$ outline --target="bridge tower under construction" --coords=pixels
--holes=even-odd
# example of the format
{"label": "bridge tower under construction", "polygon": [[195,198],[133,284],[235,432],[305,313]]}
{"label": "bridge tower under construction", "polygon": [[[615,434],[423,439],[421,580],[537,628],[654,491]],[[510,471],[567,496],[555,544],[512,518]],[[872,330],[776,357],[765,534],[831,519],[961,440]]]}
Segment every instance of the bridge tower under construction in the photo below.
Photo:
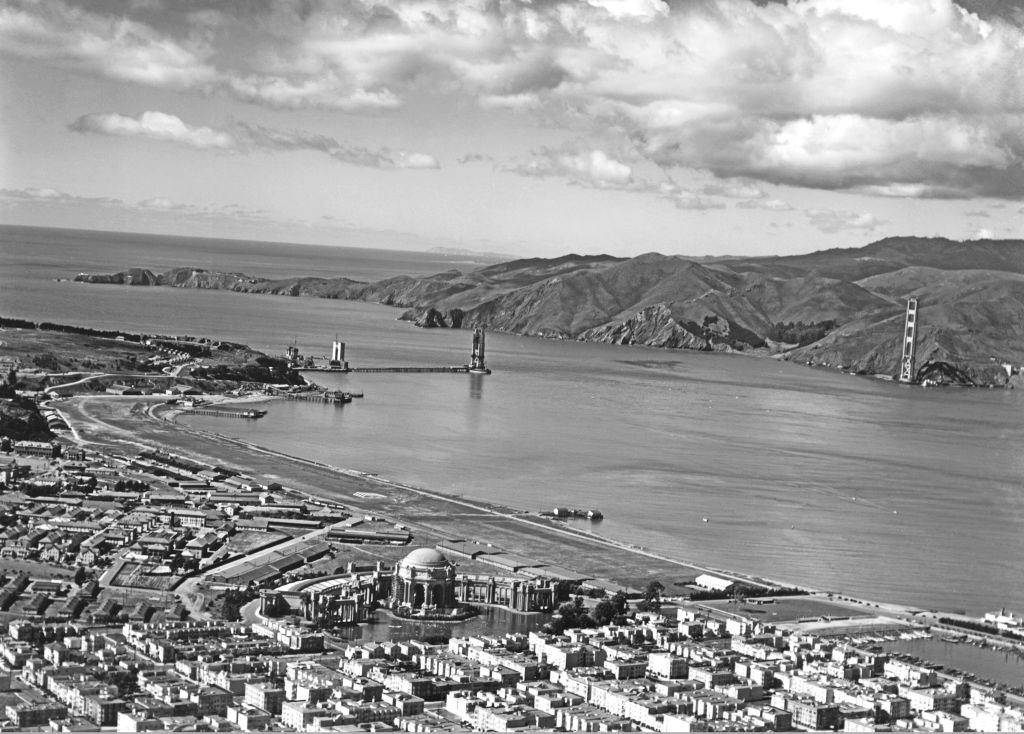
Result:
{"label": "bridge tower under construction", "polygon": [[337,340],[332,343],[332,351],[331,358],[329,363],[331,368],[348,370],[348,364],[345,360],[345,343]]}
{"label": "bridge tower under construction", "polygon": [[469,367],[471,371],[478,372],[488,372],[485,363],[485,329],[479,326],[474,329],[471,359]]}
{"label": "bridge tower under construction", "polygon": [[918,297],[912,295],[907,302],[906,316],[903,343],[902,357],[900,365],[899,382],[911,385],[915,380],[916,335],[917,327]]}

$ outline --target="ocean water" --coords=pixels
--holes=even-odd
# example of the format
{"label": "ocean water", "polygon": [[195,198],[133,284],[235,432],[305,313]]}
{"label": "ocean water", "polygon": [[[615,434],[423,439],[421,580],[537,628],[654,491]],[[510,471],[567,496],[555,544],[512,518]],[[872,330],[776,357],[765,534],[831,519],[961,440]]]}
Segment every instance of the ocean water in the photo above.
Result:
{"label": "ocean water", "polygon": [[[695,562],[880,600],[977,614],[1000,607],[1024,610],[1024,391],[912,388],[764,359],[534,339],[488,333],[489,376],[439,374],[314,376],[323,385],[363,391],[367,397],[344,407],[274,401],[266,418],[252,423],[194,416],[189,423],[284,451],[438,490],[534,510],[563,505],[594,507],[606,514],[598,532]],[[330,273],[366,279],[449,269],[451,260],[413,253],[257,245],[250,259],[246,244],[135,236],[112,244],[92,234],[0,228],[0,314],[144,331],[218,336],[279,354],[294,341],[303,353],[326,354],[335,335],[347,343],[347,359],[355,366],[465,364],[471,344],[469,331],[422,330],[396,320],[397,310],[373,304],[189,290],[88,285],[53,280],[82,270],[106,272],[132,266],[204,265],[263,275]]]}

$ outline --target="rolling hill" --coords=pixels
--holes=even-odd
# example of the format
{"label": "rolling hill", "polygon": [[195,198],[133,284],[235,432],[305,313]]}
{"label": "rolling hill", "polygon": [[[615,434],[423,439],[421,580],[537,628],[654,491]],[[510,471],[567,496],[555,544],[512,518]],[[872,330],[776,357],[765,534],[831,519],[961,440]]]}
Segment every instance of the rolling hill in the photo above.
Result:
{"label": "rolling hill", "polygon": [[161,274],[138,268],[111,275],[80,275],[83,282],[227,289],[241,292],[372,301],[408,309],[401,317],[423,326],[460,328],[481,325],[515,334],[708,351],[747,351],[864,373],[896,374],[900,356],[903,312],[906,296],[917,295],[921,301],[918,364],[932,376],[984,384],[1006,382],[1001,362],[1024,363],[1024,240],[961,242],[934,238],[887,238],[860,248],[836,249],[786,257],[697,260],[651,253],[627,259],[602,255],[512,260],[464,273],[453,270],[426,277],[397,277],[369,284],[342,277],[275,279],[181,267]]}

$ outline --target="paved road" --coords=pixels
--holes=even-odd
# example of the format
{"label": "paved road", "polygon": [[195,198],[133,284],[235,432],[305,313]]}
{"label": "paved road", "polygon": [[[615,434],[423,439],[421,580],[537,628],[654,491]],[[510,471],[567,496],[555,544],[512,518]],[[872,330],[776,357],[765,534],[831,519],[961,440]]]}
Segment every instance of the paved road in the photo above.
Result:
{"label": "paved road", "polygon": [[48,387],[43,390],[48,393],[78,386],[83,385],[95,379],[103,378],[132,379],[148,379],[158,375],[154,373],[105,373],[98,372],[94,373],[64,373],[64,375],[71,374],[86,374],[86,376],[72,382]]}

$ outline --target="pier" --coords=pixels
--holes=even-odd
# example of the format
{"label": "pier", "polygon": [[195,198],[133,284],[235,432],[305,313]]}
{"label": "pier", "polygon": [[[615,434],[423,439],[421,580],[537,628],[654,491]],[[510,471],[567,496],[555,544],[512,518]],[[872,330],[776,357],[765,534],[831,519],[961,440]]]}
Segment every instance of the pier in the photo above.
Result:
{"label": "pier", "polygon": [[183,412],[186,414],[248,419],[253,420],[260,418],[266,415],[266,411],[253,409],[241,410],[236,410],[213,407],[194,407],[192,408],[186,408]]}
{"label": "pier", "polygon": [[363,393],[352,393],[340,391],[308,391],[306,392],[289,392],[279,393],[286,398],[292,400],[300,400],[314,402],[324,402],[338,404],[346,404],[352,402],[353,398],[358,397],[363,397]]}
{"label": "pier", "polygon": [[331,358],[302,357],[295,346],[287,347],[286,354],[289,365],[298,372],[336,373],[340,374],[405,373],[490,374],[491,370],[485,365],[485,329],[477,326],[474,330],[470,364],[461,365],[437,366],[395,366],[373,367],[351,367],[345,359],[345,343],[337,340],[333,342]]}

